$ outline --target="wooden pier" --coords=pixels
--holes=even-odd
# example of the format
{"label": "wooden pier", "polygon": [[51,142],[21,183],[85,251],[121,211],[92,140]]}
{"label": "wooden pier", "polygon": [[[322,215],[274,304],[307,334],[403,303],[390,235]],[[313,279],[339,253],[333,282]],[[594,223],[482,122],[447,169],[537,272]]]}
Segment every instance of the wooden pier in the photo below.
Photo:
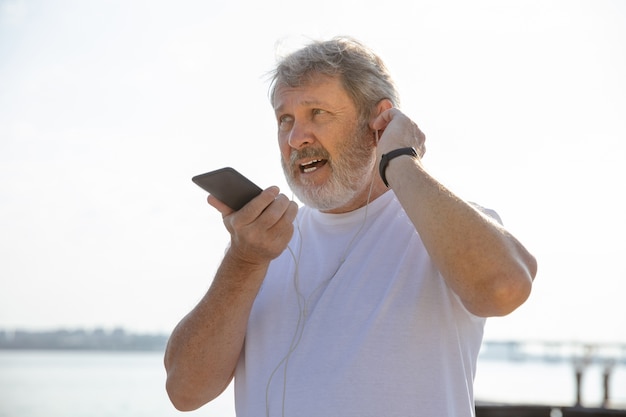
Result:
{"label": "wooden pier", "polygon": [[532,405],[484,405],[476,404],[476,417],[626,417],[626,410],[621,410],[601,408],[569,407],[536,406]]}
{"label": "wooden pier", "polygon": [[[593,416],[602,417],[616,416],[626,417],[626,409],[611,408],[610,387],[611,373],[616,365],[626,365],[626,344],[612,343],[552,342],[532,341],[516,342],[512,341],[500,342],[487,341],[483,345],[480,357],[484,359],[499,360],[518,362],[530,361],[553,362],[568,362],[572,364],[576,390],[576,402],[569,407],[544,405],[522,405],[487,403],[476,402],[476,417],[589,417]],[[603,404],[599,407],[584,407],[582,399],[582,379],[587,367],[592,364],[604,366],[603,379]]]}

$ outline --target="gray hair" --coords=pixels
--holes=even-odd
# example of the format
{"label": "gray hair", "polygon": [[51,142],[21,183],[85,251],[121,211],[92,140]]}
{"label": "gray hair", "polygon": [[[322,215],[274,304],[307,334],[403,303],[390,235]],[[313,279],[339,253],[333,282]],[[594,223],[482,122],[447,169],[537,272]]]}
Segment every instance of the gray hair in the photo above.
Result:
{"label": "gray hair", "polygon": [[276,89],[281,85],[295,87],[306,85],[315,75],[339,76],[345,89],[354,102],[362,120],[368,118],[374,106],[383,99],[389,99],[395,107],[399,107],[400,102],[398,92],[387,68],[379,56],[375,54],[372,50],[353,38],[347,37],[336,37],[326,41],[315,41],[304,47],[282,58],[271,73],[270,96],[270,102],[274,105]]}

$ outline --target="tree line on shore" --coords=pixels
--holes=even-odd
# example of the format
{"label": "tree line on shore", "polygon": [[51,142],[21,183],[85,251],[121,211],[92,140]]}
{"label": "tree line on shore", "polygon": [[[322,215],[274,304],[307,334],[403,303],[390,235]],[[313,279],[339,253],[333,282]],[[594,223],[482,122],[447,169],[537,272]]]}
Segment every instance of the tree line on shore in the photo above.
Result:
{"label": "tree line on shore", "polygon": [[18,330],[12,331],[0,330],[0,349],[7,350],[95,350],[118,351],[163,351],[167,342],[168,335],[162,334],[142,334],[127,332],[122,327],[107,331],[101,328],[92,330],[81,329],[71,330],[62,329],[47,331],[38,331]]}

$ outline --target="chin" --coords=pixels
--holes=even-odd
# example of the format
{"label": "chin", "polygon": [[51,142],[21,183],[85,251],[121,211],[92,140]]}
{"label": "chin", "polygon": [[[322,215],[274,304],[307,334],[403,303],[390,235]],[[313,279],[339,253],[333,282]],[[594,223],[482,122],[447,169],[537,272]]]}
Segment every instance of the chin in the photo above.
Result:
{"label": "chin", "polygon": [[352,201],[357,193],[353,190],[349,190],[344,187],[340,190],[335,190],[327,185],[321,186],[309,186],[300,184],[296,185],[290,183],[290,186],[293,192],[300,201],[307,206],[322,211],[328,211],[337,209],[343,207]]}

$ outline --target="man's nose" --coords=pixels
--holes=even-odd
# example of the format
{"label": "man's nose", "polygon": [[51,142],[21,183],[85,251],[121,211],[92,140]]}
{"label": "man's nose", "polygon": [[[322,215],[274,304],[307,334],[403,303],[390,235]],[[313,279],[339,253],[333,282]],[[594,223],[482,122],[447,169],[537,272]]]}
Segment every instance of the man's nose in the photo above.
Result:
{"label": "man's nose", "polygon": [[294,123],[291,130],[289,134],[288,143],[291,148],[298,149],[311,144],[314,140],[313,135],[308,126],[304,123]]}

